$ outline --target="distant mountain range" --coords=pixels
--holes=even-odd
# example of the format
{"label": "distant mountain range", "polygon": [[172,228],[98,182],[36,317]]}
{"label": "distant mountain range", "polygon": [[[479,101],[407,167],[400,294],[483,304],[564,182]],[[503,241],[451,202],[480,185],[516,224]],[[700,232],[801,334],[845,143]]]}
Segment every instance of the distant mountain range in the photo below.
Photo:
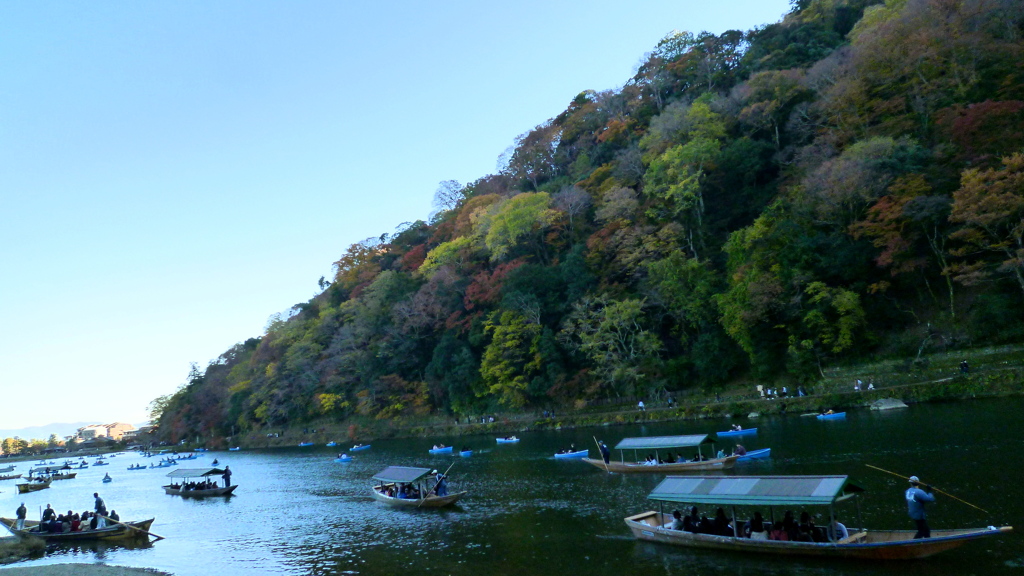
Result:
{"label": "distant mountain range", "polygon": [[76,433],[79,428],[92,424],[96,424],[99,422],[78,422],[76,423],[54,423],[41,426],[28,427],[17,429],[8,429],[0,430],[0,440],[7,438],[18,437],[25,440],[38,439],[47,440],[51,434],[57,434],[58,438],[62,439],[66,436]]}

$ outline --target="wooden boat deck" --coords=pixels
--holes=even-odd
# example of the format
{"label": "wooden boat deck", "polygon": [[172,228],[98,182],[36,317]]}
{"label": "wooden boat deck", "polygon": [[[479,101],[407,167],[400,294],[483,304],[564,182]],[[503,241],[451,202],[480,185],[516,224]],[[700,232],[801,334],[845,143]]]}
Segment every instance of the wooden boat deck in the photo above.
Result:
{"label": "wooden boat deck", "polygon": [[41,538],[48,542],[74,542],[104,540],[102,541],[148,539],[148,535],[144,531],[148,531],[155,519],[150,519],[142,521],[124,523],[139,529],[135,530],[121,525],[110,525],[105,528],[96,530],[85,530],[77,532],[51,533],[32,531],[31,529],[39,525],[39,521],[26,520],[24,530],[15,529],[16,519],[10,518],[0,518],[0,522],[14,535],[20,537],[30,537]]}
{"label": "wooden boat deck", "polygon": [[226,488],[220,487],[212,489],[200,490],[183,490],[179,488],[173,488],[169,485],[163,486],[165,494],[197,498],[219,496],[230,496],[239,485],[232,485]]}
{"label": "wooden boat deck", "polygon": [[463,491],[452,493],[442,497],[434,495],[421,499],[402,499],[388,496],[381,492],[382,488],[387,488],[393,486],[393,484],[385,484],[372,487],[372,494],[375,499],[387,505],[397,507],[428,508],[435,508],[448,506],[453,504],[463,497],[468,491]]}

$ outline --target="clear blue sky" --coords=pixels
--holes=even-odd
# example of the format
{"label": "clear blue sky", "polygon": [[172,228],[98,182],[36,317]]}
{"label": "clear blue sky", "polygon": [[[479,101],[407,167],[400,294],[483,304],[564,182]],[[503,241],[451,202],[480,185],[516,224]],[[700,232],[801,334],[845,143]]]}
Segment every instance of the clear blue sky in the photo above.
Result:
{"label": "clear blue sky", "polygon": [[788,0],[654,1],[383,2],[321,1],[31,2],[0,2],[0,383],[6,428],[71,421],[144,421],[148,401],[183,384],[191,361],[204,366],[235,343],[261,334],[269,317],[315,295],[319,276],[331,276],[333,264],[350,244],[428,216],[433,192],[441,180],[470,181],[494,171],[497,158],[516,136],[562,111],[579,91],[614,89],[630,78],[641,57],[672,29],[719,32],[776,22],[788,8]]}

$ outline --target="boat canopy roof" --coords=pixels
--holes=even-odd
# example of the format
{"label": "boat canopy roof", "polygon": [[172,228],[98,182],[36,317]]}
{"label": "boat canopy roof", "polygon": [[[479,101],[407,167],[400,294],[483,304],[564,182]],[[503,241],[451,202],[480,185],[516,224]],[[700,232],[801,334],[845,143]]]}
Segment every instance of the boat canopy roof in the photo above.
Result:
{"label": "boat canopy roof", "polygon": [[862,492],[860,488],[847,483],[847,475],[837,476],[690,476],[685,477],[671,476],[663,480],[647,497],[652,500],[711,505],[749,505],[772,506],[829,505],[846,492]]}
{"label": "boat canopy roof", "polygon": [[165,477],[178,478],[187,478],[204,477],[223,474],[225,470],[217,468],[201,468],[197,469],[191,468],[181,468],[168,473]]}
{"label": "boat canopy roof", "polygon": [[406,467],[398,466],[390,466],[373,476],[373,479],[384,482],[405,483],[415,482],[426,476],[431,474],[434,470],[427,468]]}
{"label": "boat canopy roof", "polygon": [[651,437],[643,437],[625,438],[616,445],[615,449],[620,450],[644,450],[673,448],[694,447],[706,443],[714,442],[709,435],[705,434],[691,435]]}

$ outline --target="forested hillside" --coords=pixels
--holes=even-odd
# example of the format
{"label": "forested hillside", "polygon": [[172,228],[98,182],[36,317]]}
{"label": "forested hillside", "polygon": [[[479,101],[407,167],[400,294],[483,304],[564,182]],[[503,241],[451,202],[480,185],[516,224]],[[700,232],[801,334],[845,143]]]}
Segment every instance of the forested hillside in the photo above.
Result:
{"label": "forested hillside", "polygon": [[580,407],[595,399],[718,387],[738,378],[774,383],[812,383],[826,366],[872,357],[915,357],[919,351],[1024,341],[1024,2],[1012,0],[797,0],[783,21],[747,32],[671,33],[654,48],[620,90],[580,92],[562,113],[520,136],[502,159],[502,170],[467,184],[442,182],[433,216],[349,247],[336,262],[334,279],[321,279],[321,293],[270,324],[265,335],[238,344],[190,379],[176,394],[153,402],[163,433],[173,439],[356,415],[386,419],[433,413],[469,414],[522,407]]}

